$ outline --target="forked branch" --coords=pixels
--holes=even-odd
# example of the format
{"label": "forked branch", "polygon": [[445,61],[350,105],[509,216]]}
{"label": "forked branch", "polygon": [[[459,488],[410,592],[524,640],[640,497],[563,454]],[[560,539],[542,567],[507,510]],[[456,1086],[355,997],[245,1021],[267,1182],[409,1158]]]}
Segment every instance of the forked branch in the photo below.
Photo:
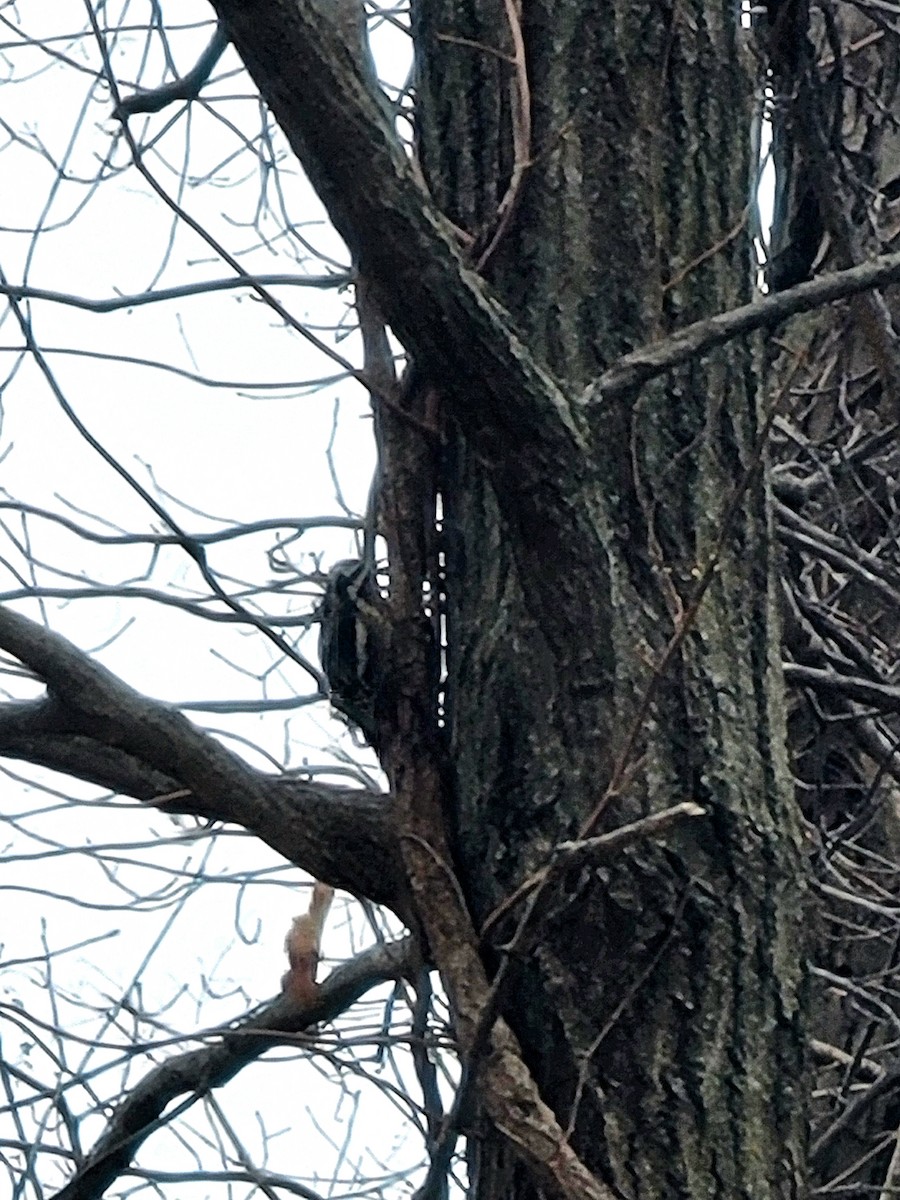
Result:
{"label": "forked branch", "polygon": [[132,1088],[115,1109],[103,1134],[69,1183],[57,1195],[55,1200],[97,1200],[129,1165],[142,1143],[173,1114],[164,1112],[175,1099],[186,1097],[177,1111],[182,1112],[212,1089],[224,1085],[244,1067],[275,1046],[291,1044],[297,1034],[320,1022],[333,1020],[376,985],[408,974],[413,968],[413,939],[407,938],[392,944],[376,946],[340,966],[316,989],[314,1000],[302,1009],[291,998],[281,997],[254,1015],[224,1030],[215,1030],[206,1035],[212,1043],[163,1062]]}
{"label": "forked branch", "polygon": [[7,608],[0,607],[0,647],[31,669],[48,687],[45,698],[0,705],[0,755],[25,759],[154,804],[162,810],[229,822],[249,830],[298,866],[331,885],[391,907],[404,920],[409,916],[404,872],[389,816],[388,796],[286,776],[270,776],[257,771],[169,705],[141,695],[62,636]]}

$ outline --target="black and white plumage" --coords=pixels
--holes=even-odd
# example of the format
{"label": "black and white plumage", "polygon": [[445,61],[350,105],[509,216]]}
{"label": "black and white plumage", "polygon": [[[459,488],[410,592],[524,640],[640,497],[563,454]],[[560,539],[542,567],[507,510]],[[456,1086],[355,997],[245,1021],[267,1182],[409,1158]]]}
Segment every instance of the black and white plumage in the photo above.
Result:
{"label": "black and white plumage", "polygon": [[319,652],[322,668],[328,680],[332,705],[351,723],[359,728],[368,742],[377,749],[376,705],[379,685],[378,648],[379,620],[377,587],[371,569],[362,560],[344,560],[336,564],[329,573],[319,612],[320,627]]}

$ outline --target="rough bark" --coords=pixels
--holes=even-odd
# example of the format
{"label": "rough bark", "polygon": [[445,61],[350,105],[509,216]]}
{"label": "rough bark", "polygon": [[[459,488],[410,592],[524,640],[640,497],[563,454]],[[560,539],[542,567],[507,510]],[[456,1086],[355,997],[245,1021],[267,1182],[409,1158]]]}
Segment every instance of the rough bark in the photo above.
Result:
{"label": "rough bark", "polygon": [[[545,629],[534,571],[524,570],[514,527],[461,422],[452,428],[441,483],[447,527],[453,815],[464,889],[480,921],[562,840],[586,824],[623,759],[634,772],[604,812],[603,827],[686,798],[707,806],[711,820],[679,831],[664,850],[632,851],[610,870],[571,872],[554,897],[533,956],[513,971],[511,1020],[539,1083],[588,1165],[621,1195],[782,1195],[803,1192],[805,1147],[800,844],[785,765],[770,515],[757,463],[764,423],[758,361],[747,344],[712,354],[600,407],[592,431],[590,500],[602,543],[589,576],[596,604],[579,607],[570,561],[547,534],[542,569],[581,664],[559,654]],[[748,134],[751,89],[736,28],[725,6],[532,5],[522,11],[533,105],[533,160],[514,222],[490,266],[490,279],[532,352],[543,356],[570,396],[629,351],[682,325],[750,299],[749,249],[740,221],[750,170]],[[437,203],[472,233],[490,216],[510,169],[504,66],[463,46],[509,47],[502,4],[423,3],[415,4],[423,167]],[[485,1122],[471,1143],[475,1196],[532,1195],[531,1184]],[[660,678],[653,671],[688,615],[691,624]],[[691,599],[713,559],[712,579],[695,613]],[[673,285],[670,281],[719,242],[721,247]],[[642,725],[635,746],[626,744],[634,720]]]}

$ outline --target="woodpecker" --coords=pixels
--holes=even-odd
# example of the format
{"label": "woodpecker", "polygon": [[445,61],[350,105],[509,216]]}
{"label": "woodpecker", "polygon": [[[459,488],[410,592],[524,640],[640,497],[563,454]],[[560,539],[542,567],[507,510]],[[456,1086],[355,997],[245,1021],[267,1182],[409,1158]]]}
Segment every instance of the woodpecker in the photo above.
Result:
{"label": "woodpecker", "polygon": [[376,717],[380,672],[378,657],[378,639],[381,615],[378,608],[378,592],[372,569],[363,560],[344,560],[337,563],[329,573],[319,611],[320,632],[319,651],[322,668],[328,680],[332,705],[352,724],[358,727],[367,741],[377,750],[378,727]]}

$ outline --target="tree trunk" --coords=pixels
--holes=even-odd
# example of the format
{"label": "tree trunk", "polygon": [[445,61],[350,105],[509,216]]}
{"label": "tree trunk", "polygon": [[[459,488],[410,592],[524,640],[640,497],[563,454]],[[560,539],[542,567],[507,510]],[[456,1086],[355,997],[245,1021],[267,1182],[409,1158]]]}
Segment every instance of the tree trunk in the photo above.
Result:
{"label": "tree trunk", "polygon": [[[759,354],[743,342],[672,373],[625,399],[599,405],[584,475],[599,539],[589,581],[595,602],[584,606],[553,530],[515,528],[488,464],[450,419],[440,477],[447,563],[448,680],[446,686],[455,849],[466,895],[478,924],[561,842],[589,826],[595,833],[688,799],[704,805],[709,818],[619,856],[611,867],[571,869],[542,908],[537,948],[514,962],[503,1005],[543,1094],[586,1165],[624,1196],[783,1196],[804,1191],[806,1122],[803,1068],[803,860],[787,767],[768,493],[760,461],[767,412]],[[753,83],[734,6],[693,3],[677,6],[525,1],[522,14],[532,118],[530,158],[514,217],[485,271],[529,348],[548,363],[571,399],[618,356],[686,323],[748,302],[752,280],[747,220]],[[503,1],[413,0],[420,151],[425,177],[440,209],[477,239],[498,208],[513,169],[512,35]],[[469,1139],[473,1195],[481,1200],[539,1195],[499,1134],[482,1118]],[[515,929],[515,914],[494,932],[498,944]],[[599,824],[590,819],[611,786]]]}

